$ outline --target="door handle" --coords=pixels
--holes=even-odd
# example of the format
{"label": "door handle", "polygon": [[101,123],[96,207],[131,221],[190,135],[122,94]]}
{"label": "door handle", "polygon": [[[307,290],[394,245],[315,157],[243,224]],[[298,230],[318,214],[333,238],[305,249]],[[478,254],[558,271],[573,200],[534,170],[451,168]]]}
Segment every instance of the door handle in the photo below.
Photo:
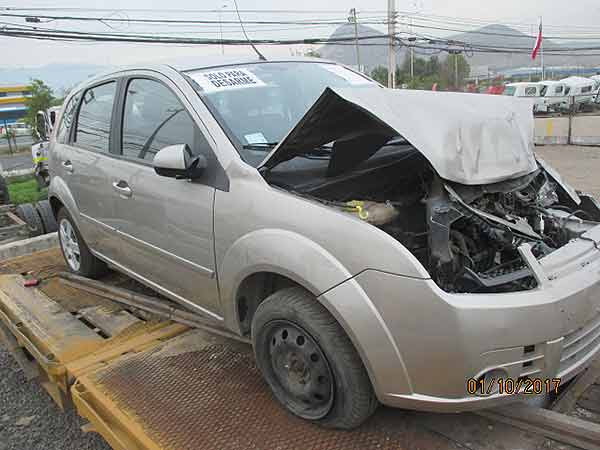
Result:
{"label": "door handle", "polygon": [[71,173],[73,172],[73,168],[72,164],[70,160],[66,160],[62,162],[62,164],[64,168],[67,172]]}
{"label": "door handle", "polygon": [[132,191],[128,184],[124,180],[120,180],[120,181],[112,183],[113,188],[121,197],[128,198],[132,196]]}

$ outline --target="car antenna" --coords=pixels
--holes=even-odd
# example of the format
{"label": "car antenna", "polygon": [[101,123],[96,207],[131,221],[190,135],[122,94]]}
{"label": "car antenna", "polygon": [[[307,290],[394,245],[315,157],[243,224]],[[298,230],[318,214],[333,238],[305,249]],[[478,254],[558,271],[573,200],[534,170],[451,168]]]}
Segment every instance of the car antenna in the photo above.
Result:
{"label": "car antenna", "polygon": [[234,0],[234,3],[239,22],[245,38],[258,56],[260,61],[266,61],[266,59],[264,55],[258,50],[254,44],[250,39],[247,34],[242,20],[240,14],[237,2],[237,0]]}

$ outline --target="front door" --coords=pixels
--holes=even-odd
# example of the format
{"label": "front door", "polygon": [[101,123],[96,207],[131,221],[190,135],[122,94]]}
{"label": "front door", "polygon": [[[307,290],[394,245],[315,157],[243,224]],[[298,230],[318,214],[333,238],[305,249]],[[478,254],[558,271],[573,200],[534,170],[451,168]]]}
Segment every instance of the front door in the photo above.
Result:
{"label": "front door", "polygon": [[177,95],[168,87],[157,79],[135,78],[127,82],[123,109],[122,128],[119,141],[120,154],[115,157],[109,170],[109,179],[115,200],[115,216],[114,225],[118,229],[122,247],[117,262],[136,274],[138,278],[168,296],[205,315],[219,319],[221,311],[216,280],[213,235],[213,203],[215,188],[202,179],[193,182],[163,177],[156,174],[151,164],[156,153],[166,146],[186,143],[195,154],[213,151]]}

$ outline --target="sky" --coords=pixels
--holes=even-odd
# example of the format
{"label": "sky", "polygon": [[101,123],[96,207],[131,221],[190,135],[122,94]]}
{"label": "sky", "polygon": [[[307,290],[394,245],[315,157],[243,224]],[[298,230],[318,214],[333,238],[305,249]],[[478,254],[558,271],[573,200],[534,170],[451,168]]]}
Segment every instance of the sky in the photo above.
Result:
{"label": "sky", "polygon": [[[398,11],[418,11],[423,14],[475,19],[482,21],[521,25],[534,33],[539,16],[543,15],[544,25],[555,33],[585,27],[593,28],[600,37],[600,2],[596,0],[572,0],[568,2],[555,0],[451,0],[396,0]],[[3,50],[3,67],[32,67],[55,63],[106,65],[110,66],[153,61],[160,62],[191,57],[221,54],[221,46],[183,46],[148,44],[78,43],[53,42],[0,37],[0,46]],[[101,8],[114,10],[95,13],[104,17],[129,17],[118,9],[144,9],[149,11],[131,13],[140,17],[201,18],[201,14],[189,10],[200,9],[223,9],[222,19],[234,20],[233,0],[160,0],[21,0],[9,2],[0,0],[0,7],[37,8],[59,7],[70,8]],[[327,18],[344,20],[350,8],[357,8],[360,17],[383,16],[387,7],[387,0],[304,0],[300,2],[284,2],[280,0],[238,0],[239,10],[301,10],[307,12],[296,16],[259,13],[243,13],[242,18],[246,20]],[[317,27],[273,32],[251,31],[251,37],[294,38],[309,34],[315,37],[326,37],[333,31],[332,27]],[[115,24],[112,29],[103,24],[87,23],[83,25],[76,25],[71,22],[52,22],[42,26],[62,28],[77,26],[81,29],[108,32],[114,31],[125,32],[143,30],[127,24]],[[267,47],[260,47],[266,56],[289,55],[292,49],[286,47]],[[224,38],[241,38],[237,25],[227,25],[224,31]],[[243,47],[228,47],[224,50],[227,55],[249,54],[250,50]],[[214,26],[195,36],[219,38],[219,30]],[[186,35],[196,32],[196,27],[170,28],[173,33],[182,32]],[[25,24],[24,19],[9,19],[20,24]],[[218,20],[218,14],[213,14],[210,20]],[[153,28],[145,28],[145,32],[158,31]],[[165,8],[178,11],[157,11]],[[7,18],[0,18],[5,23]]]}

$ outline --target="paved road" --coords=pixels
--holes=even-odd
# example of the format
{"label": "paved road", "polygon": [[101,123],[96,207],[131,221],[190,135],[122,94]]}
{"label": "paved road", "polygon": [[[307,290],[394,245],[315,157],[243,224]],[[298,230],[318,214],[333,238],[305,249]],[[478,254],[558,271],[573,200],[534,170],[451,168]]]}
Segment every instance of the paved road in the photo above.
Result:
{"label": "paved road", "polygon": [[[30,147],[33,142],[33,138],[30,136],[17,136],[16,143],[17,141],[17,146],[20,147],[28,146]],[[1,139],[0,137],[0,150],[8,150],[9,147],[6,138],[2,137]]]}
{"label": "paved road", "polygon": [[22,169],[32,168],[33,166],[31,152],[23,152],[13,155],[0,155],[0,172]]}
{"label": "paved road", "polygon": [[[59,410],[38,383],[27,383],[18,367],[4,349],[0,345],[0,450],[47,450],[51,449],[72,450],[110,450],[109,446],[96,434],[85,434],[80,431],[81,419],[73,412],[65,414]],[[549,146],[538,148],[537,153],[559,170],[568,181],[578,188],[588,190],[600,197],[600,147]]]}

